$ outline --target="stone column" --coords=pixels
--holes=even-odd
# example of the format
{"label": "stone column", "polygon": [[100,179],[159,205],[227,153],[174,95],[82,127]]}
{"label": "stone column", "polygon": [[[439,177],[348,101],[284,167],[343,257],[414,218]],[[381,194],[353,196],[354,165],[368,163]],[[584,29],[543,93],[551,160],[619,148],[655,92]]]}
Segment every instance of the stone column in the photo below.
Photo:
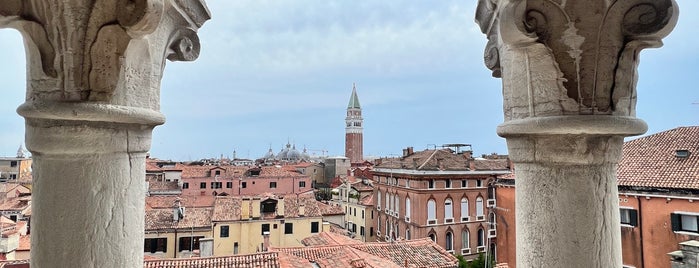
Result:
{"label": "stone column", "polygon": [[203,0],[74,0],[5,0],[0,7],[0,27],[11,27],[20,31],[24,37],[27,56],[27,101],[18,108],[18,113],[26,118],[26,145],[33,155],[32,245],[31,264],[32,268],[49,267],[143,267],[145,172],[145,154],[150,149],[152,129],[166,120],[159,110],[159,89],[165,60],[195,60],[200,52],[196,31],[211,16]]}
{"label": "stone column", "polygon": [[676,23],[678,11],[673,0],[631,0],[617,1],[601,0],[579,1],[553,0],[480,0],[475,18],[488,39],[484,58],[487,67],[493,71],[493,76],[502,77],[505,121],[497,130],[498,135],[506,138],[510,156],[515,165],[516,183],[517,267],[622,267],[616,169],[624,137],[642,134],[647,130],[646,124],[635,116],[637,67],[640,49],[661,46],[661,39],[669,33]]}

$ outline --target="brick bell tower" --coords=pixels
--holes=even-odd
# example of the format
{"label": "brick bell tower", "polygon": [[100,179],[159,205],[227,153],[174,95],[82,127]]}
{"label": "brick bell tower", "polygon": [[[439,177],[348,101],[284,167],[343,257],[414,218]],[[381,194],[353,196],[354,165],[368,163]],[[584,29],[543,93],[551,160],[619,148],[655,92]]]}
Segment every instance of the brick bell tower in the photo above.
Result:
{"label": "brick bell tower", "polygon": [[349,158],[350,163],[361,163],[363,160],[363,128],[362,123],[363,121],[360,103],[356,91],[356,84],[353,83],[352,95],[351,95],[347,109],[346,122],[345,154],[345,157]]}

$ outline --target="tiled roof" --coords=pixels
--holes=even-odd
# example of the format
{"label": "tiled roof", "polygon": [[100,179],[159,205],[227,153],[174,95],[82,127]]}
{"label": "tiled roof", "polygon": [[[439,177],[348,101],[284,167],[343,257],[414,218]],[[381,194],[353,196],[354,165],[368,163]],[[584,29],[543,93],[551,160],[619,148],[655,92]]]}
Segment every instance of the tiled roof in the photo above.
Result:
{"label": "tiled roof", "polygon": [[379,242],[350,245],[355,248],[383,258],[391,260],[396,264],[403,265],[407,262],[410,265],[414,265],[419,268],[444,268],[457,267],[458,261],[454,256],[435,243],[429,238],[424,238],[415,240],[401,241],[390,243],[377,243]]}
{"label": "tiled roof", "polygon": [[12,261],[0,261],[0,268],[29,268],[30,261],[28,260],[16,260]]}
{"label": "tiled roof", "polygon": [[212,207],[214,204],[215,196],[193,196],[182,195],[178,196],[148,196],[145,200],[147,208],[173,208],[176,200],[180,200],[182,206],[189,208],[190,207]]}
{"label": "tiled roof", "polygon": [[148,183],[149,187],[148,191],[180,191],[179,184],[175,181],[149,181]]}
{"label": "tiled roof", "polygon": [[152,209],[147,209],[145,217],[145,231],[151,231],[175,228],[203,228],[211,226],[212,208],[200,208],[193,207],[185,209],[185,215],[183,219],[176,223],[173,218],[174,208]]}
{"label": "tiled roof", "polygon": [[279,252],[266,252],[261,253],[220,257],[194,258],[188,259],[168,259],[148,260],[144,261],[144,268],[192,268],[190,267],[204,268],[291,268],[312,267],[308,261],[301,259]]}
{"label": "tiled roof", "polygon": [[437,150],[427,150],[416,152],[406,157],[398,158],[391,158],[383,159],[381,164],[375,166],[378,168],[392,168],[424,170],[469,170],[469,160],[463,155],[454,154],[450,149],[439,149]]}
{"label": "tiled roof", "polygon": [[332,232],[321,232],[321,233],[307,237],[301,240],[301,243],[306,246],[323,246],[336,245],[355,244],[362,243],[359,241],[351,238],[345,235],[340,234]]}
{"label": "tiled roof", "polygon": [[367,179],[367,183],[363,183],[365,182],[361,180],[351,184],[351,187],[358,191],[359,192],[373,191],[374,188],[368,180]]}
{"label": "tiled roof", "polygon": [[20,236],[19,243],[17,250],[20,251],[29,251],[30,249],[30,235],[23,235],[25,236]]}
{"label": "tiled roof", "polygon": [[29,203],[31,199],[29,195],[24,197],[19,197],[8,199],[7,199],[1,203],[0,204],[0,211],[21,211],[30,207]]}
{"label": "tiled roof", "polygon": [[428,238],[405,241],[398,241],[390,243],[380,242],[369,243],[349,244],[334,246],[299,247],[293,248],[279,248],[274,250],[288,253],[308,260],[312,262],[333,257],[337,257],[336,253],[346,247],[364,252],[385,260],[390,261],[385,263],[391,263],[401,266],[407,263],[419,268],[448,268],[457,267],[458,261],[455,257],[436,244]]}
{"label": "tiled roof", "polygon": [[370,195],[365,196],[361,199],[359,203],[362,205],[367,206],[373,206],[374,204],[373,198],[374,200],[373,194],[368,194]]}
{"label": "tiled roof", "polygon": [[474,162],[474,166],[475,170],[508,170],[509,168],[509,160],[507,159],[475,159]]}
{"label": "tiled roof", "polygon": [[216,198],[213,212],[212,221],[235,221],[241,219],[241,205],[242,203],[240,197],[228,196],[220,196]]}
{"label": "tiled roof", "polygon": [[344,209],[340,206],[338,206],[327,204],[317,201],[316,200],[316,205],[317,205],[320,211],[321,215],[325,216],[332,215],[340,215],[340,214],[344,215],[345,213]]}
{"label": "tiled roof", "polygon": [[392,261],[349,247],[344,247],[339,250],[329,255],[324,258],[318,259],[314,262],[321,267],[337,267],[360,268],[400,268],[403,266],[390,262]]}
{"label": "tiled roof", "polygon": [[[691,127],[680,127],[629,141],[624,143],[622,157],[617,170],[618,186],[669,188],[699,190],[699,125]],[[676,150],[686,150],[690,153],[687,158],[676,157]]]}

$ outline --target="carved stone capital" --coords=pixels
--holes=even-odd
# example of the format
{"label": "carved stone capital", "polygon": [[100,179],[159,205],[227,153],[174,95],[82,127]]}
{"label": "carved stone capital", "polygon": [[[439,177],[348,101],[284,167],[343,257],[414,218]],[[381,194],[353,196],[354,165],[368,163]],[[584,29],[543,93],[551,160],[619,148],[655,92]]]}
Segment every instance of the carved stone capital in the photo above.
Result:
{"label": "carved stone capital", "polygon": [[678,14],[677,4],[672,0],[598,0],[582,1],[560,0],[479,0],[476,17],[477,22],[489,40],[486,50],[485,65],[493,71],[494,76],[502,77],[506,120],[559,115],[587,115],[591,114],[629,116],[635,116],[637,68],[640,51],[645,48],[662,46],[661,39],[670,33],[676,23]]}
{"label": "carved stone capital", "polygon": [[78,0],[74,1],[52,0],[5,0],[0,7],[0,27],[10,27],[19,30],[24,37],[28,55],[27,102],[37,101],[48,102],[85,102],[159,110],[159,87],[166,58],[175,61],[194,61],[199,53],[199,41],[195,33],[211,16],[203,0]]}

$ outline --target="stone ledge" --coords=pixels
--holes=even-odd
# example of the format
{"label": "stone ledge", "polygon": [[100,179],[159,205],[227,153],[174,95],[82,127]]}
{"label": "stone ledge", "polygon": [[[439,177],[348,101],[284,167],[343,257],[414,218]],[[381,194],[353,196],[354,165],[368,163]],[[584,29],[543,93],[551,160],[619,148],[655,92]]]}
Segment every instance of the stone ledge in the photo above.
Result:
{"label": "stone ledge", "polygon": [[153,126],[165,124],[165,117],[162,113],[150,109],[100,103],[57,102],[44,102],[28,101],[18,107],[17,113],[26,118],[58,120],[79,121],[105,122],[148,125]]}
{"label": "stone ledge", "polygon": [[573,115],[569,116],[555,116],[530,118],[507,121],[497,127],[497,134],[504,138],[525,135],[592,135],[615,136],[633,136],[642,134],[647,131],[647,124],[642,120],[634,117],[603,115]]}

